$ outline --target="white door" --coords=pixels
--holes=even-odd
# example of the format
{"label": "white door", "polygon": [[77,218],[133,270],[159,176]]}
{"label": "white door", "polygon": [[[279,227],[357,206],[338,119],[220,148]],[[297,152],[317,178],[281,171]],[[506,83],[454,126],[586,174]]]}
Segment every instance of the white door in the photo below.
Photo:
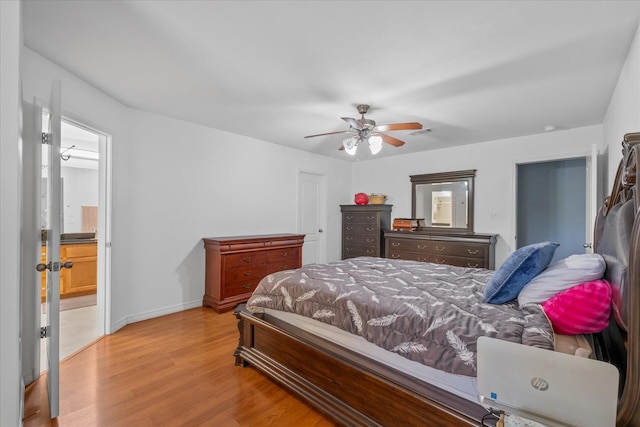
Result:
{"label": "white door", "polygon": [[321,263],[325,262],[326,258],[326,249],[324,224],[326,223],[326,202],[325,175],[313,172],[299,171],[298,178],[298,201],[299,205],[298,210],[298,232],[305,235],[302,258],[302,264]]}
{"label": "white door", "polygon": [[21,296],[21,331],[22,353],[22,373],[25,386],[38,379],[40,375],[40,344],[41,274],[33,267],[41,262],[41,216],[40,212],[41,182],[42,122],[42,109],[36,105],[35,100],[33,104],[23,102],[22,112],[23,116],[22,137],[22,175],[21,270],[20,288]]}
{"label": "white door", "polygon": [[45,324],[46,336],[45,340],[47,359],[47,378],[50,415],[52,419],[59,415],[59,333],[60,271],[63,267],[60,262],[60,243],[61,181],[60,147],[61,141],[61,84],[60,80],[54,80],[52,87],[51,96],[49,102],[49,119],[47,135],[47,143],[42,145],[42,176],[47,185],[43,188],[42,213],[42,223],[41,228],[46,231],[45,238],[46,262],[38,266],[40,271],[46,271],[46,285]]}

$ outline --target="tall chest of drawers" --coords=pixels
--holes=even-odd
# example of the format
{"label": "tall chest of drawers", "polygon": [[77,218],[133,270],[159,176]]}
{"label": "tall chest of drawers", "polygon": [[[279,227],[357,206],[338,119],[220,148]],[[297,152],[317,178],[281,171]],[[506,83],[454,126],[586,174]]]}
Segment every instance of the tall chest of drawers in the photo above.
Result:
{"label": "tall chest of drawers", "polygon": [[430,234],[418,231],[386,231],[385,236],[385,257],[393,259],[404,259],[466,267],[494,269],[495,262],[494,260],[496,235],[472,233],[471,234],[437,233]]}
{"label": "tall chest of drawers", "polygon": [[351,258],[361,256],[367,256],[384,257],[383,231],[390,229],[391,223],[391,215],[392,205],[378,204],[371,204],[369,205],[341,205],[342,219],[342,259]]}
{"label": "tall chest of drawers", "polygon": [[203,298],[203,305],[212,307],[215,311],[220,312],[231,310],[238,304],[247,301],[260,280],[267,275],[279,271],[300,268],[302,260],[302,247],[304,240],[304,235],[292,234],[274,234],[270,235],[237,236],[204,238],[205,256],[205,292]]}

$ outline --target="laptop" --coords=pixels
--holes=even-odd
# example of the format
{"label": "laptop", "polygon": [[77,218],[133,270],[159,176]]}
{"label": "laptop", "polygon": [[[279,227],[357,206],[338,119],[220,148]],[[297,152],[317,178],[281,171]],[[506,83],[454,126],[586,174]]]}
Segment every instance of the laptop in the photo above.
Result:
{"label": "laptop", "polygon": [[617,368],[609,363],[487,337],[479,337],[477,344],[477,381],[480,404],[538,422],[550,427],[578,426],[583,427],[615,427],[616,418],[619,374]]}

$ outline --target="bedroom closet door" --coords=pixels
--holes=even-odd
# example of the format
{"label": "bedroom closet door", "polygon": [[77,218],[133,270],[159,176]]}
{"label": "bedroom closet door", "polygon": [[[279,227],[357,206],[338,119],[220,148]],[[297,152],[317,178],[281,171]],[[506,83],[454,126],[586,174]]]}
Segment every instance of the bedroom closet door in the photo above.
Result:
{"label": "bedroom closet door", "polygon": [[302,254],[302,265],[313,263],[322,263],[326,262],[326,234],[324,230],[326,219],[326,177],[320,173],[304,171],[298,171],[298,232],[305,235],[305,239]]}

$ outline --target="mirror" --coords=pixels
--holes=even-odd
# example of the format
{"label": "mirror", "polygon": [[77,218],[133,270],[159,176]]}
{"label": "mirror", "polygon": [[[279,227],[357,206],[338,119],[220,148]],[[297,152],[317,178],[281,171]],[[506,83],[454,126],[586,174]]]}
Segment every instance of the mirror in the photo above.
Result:
{"label": "mirror", "polygon": [[422,228],[473,233],[473,189],[475,170],[460,171],[417,175],[410,176],[412,184],[412,218],[424,219],[424,224]]}

